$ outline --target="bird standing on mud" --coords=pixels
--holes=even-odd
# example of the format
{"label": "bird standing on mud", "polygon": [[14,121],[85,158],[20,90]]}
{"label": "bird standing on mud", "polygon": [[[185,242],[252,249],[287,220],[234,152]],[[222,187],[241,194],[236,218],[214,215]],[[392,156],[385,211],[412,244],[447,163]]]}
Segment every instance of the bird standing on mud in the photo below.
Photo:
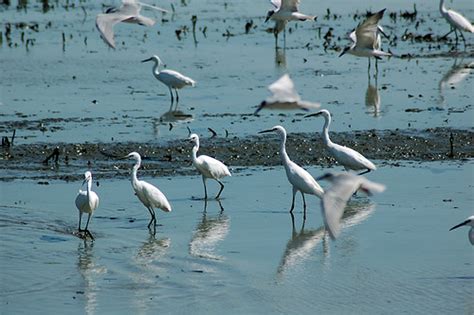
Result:
{"label": "bird standing on mud", "polygon": [[[78,232],[84,232],[86,236],[90,236],[93,241],[94,238],[88,229],[88,225],[90,221],[92,215],[95,210],[99,205],[99,197],[95,192],[91,190],[92,186],[92,175],[90,171],[86,171],[84,175],[85,178],[82,184],[83,185],[87,183],[86,191],[80,190],[75,200],[75,204],[79,212],[79,223]],[[88,217],[85,229],[81,230],[81,221],[83,213],[87,213]]]}
{"label": "bird standing on mud", "polygon": [[440,0],[439,9],[442,15],[450,25],[451,30],[441,38],[446,38],[450,33],[455,32],[456,40],[456,45],[458,41],[458,37],[457,32],[459,31],[460,34],[465,46],[466,46],[466,42],[462,31],[471,32],[469,33],[474,33],[474,27],[469,20],[454,10],[448,9],[444,6],[444,0]]}

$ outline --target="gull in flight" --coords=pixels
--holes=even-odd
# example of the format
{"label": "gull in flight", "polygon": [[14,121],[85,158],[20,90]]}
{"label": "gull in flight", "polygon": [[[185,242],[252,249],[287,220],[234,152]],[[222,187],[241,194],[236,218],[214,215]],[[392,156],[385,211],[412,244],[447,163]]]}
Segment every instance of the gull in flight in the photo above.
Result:
{"label": "gull in flight", "polygon": [[287,73],[275,82],[271,84],[268,88],[272,94],[270,97],[263,101],[261,103],[257,109],[254,114],[256,114],[264,108],[269,109],[278,109],[282,110],[299,109],[308,110],[312,109],[316,109],[320,107],[320,103],[314,103],[307,101],[303,101],[297,92],[291,79]]}
{"label": "gull in flight", "polygon": [[113,27],[118,23],[123,22],[143,25],[148,26],[152,26],[156,23],[153,19],[140,15],[141,7],[151,8],[163,12],[168,12],[167,10],[140,2],[136,0],[122,0],[122,5],[118,8],[108,8],[105,13],[98,14],[96,18],[96,26],[105,42],[111,47],[115,49],[115,45]]}
{"label": "gull in flight", "polygon": [[385,186],[381,184],[375,183],[370,181],[364,177],[350,173],[328,173],[316,179],[319,180],[328,180],[332,185],[326,189],[321,199],[321,209],[322,209],[325,226],[331,238],[334,239],[340,234],[340,221],[342,217],[348,201],[355,192],[361,191],[370,196],[374,193],[380,193],[385,190]]}
{"label": "gull in flight", "polygon": [[[275,21],[274,33],[275,39],[275,43],[277,46],[278,35],[281,31],[285,30],[286,24],[290,21],[297,21],[316,20],[317,16],[311,16],[303,14],[299,12],[299,8],[300,0],[270,0],[271,4],[273,5],[274,9],[268,11],[265,21],[266,22],[271,19]],[[286,40],[286,32],[284,32],[284,37]]]}
{"label": "gull in flight", "polygon": [[[381,33],[386,36],[382,28],[378,24],[384,15],[385,9],[384,9],[370,16],[351,33],[349,37],[352,41],[351,45],[344,48],[342,52],[339,56],[340,57],[347,53],[361,57],[368,57],[369,62],[368,69],[370,71],[370,58],[381,59],[382,56],[392,56],[392,54],[381,50]],[[377,61],[376,66],[377,68]]]}

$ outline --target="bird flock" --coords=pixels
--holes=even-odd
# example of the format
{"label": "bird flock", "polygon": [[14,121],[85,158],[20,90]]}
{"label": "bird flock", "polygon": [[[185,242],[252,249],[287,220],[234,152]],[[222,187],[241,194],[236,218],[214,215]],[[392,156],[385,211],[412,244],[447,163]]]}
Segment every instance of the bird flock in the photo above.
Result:
{"label": "bird flock", "polygon": [[[307,216],[305,195],[313,195],[320,199],[320,205],[325,228],[331,238],[335,240],[340,232],[340,222],[347,204],[352,197],[360,191],[369,195],[385,191],[384,185],[370,181],[362,175],[377,169],[376,165],[354,149],[332,142],[329,135],[329,127],[331,123],[331,113],[324,108],[316,112],[307,114],[305,118],[322,116],[324,120],[321,136],[327,152],[340,165],[344,167],[345,172],[323,174],[316,178],[303,168],[291,160],[286,150],[287,133],[284,127],[278,125],[258,133],[275,133],[280,139],[279,155],[288,180],[292,187],[292,200],[289,212],[294,222],[295,197],[299,191],[303,202],[303,220]],[[385,9],[369,16],[348,35],[352,43],[343,49],[339,56],[347,54],[369,58],[368,71],[370,71],[370,59],[375,58],[376,71],[378,71],[377,60],[394,55],[382,49],[382,36],[386,36],[383,27],[379,24],[384,15]],[[114,26],[121,22],[137,24],[150,27],[156,24],[154,20],[140,14],[142,7],[167,12],[165,9],[140,2],[136,0],[122,0],[122,5],[118,8],[109,8],[103,13],[97,15],[96,26],[104,42],[110,47],[115,49]],[[140,153],[132,152],[123,159],[133,159],[135,163],[132,169],[131,183],[136,196],[147,209],[150,215],[148,227],[155,234],[157,223],[155,209],[160,209],[165,212],[172,212],[172,207],[164,193],[155,186],[138,178],[137,173],[142,161]],[[268,87],[272,95],[262,102],[255,112],[256,115],[263,109],[274,109],[285,110],[298,109],[307,111],[320,109],[321,103],[303,101],[297,92],[289,74],[285,74]],[[198,155],[200,146],[198,134],[192,133],[188,139],[192,144],[192,163],[201,176],[204,188],[204,200],[208,199],[206,179],[213,179],[221,186],[215,198],[219,199],[225,187],[221,179],[232,175],[227,166],[215,158],[205,155]],[[278,46],[278,36],[283,30],[286,45],[285,30],[289,21],[317,21],[317,16],[304,14],[299,11],[300,0],[269,0],[273,8],[267,12],[265,22],[271,20],[275,22],[274,32],[276,46]],[[92,190],[92,174],[88,170],[84,175],[84,184],[88,184],[85,191],[80,190],[75,202],[79,212],[79,233],[81,237],[94,239],[88,228],[91,217],[99,204],[99,197]],[[195,87],[196,81],[174,70],[160,69],[163,64],[157,54],[141,62],[154,62],[152,72],[155,78],[168,87],[172,106],[175,98],[179,102],[178,90],[188,86]],[[449,24],[452,30],[444,36],[454,32],[457,40],[459,34],[466,45],[463,31],[474,33],[474,26],[458,12],[445,8],[444,0],[440,0],[439,11]],[[474,246],[474,215],[465,221],[455,226],[451,230],[465,225],[470,226],[469,239]],[[85,228],[80,228],[83,213],[89,214]],[[331,184],[324,189],[318,184],[323,179]]]}

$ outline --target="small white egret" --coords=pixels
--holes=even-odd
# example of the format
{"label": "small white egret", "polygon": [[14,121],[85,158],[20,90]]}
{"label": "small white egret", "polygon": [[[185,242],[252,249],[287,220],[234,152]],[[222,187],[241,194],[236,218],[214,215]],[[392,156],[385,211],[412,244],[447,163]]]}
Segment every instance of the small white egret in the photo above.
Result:
{"label": "small white egret", "polygon": [[297,92],[291,79],[287,73],[279,79],[268,87],[272,95],[261,103],[257,109],[254,114],[256,114],[264,108],[271,109],[281,109],[285,110],[292,109],[299,109],[306,110],[315,109],[320,107],[320,103],[314,103],[307,101],[303,101]]}
{"label": "small white egret", "polygon": [[278,134],[280,138],[280,148],[279,152],[283,166],[284,165],[288,181],[293,185],[293,191],[292,204],[290,209],[290,213],[293,217],[293,213],[296,192],[300,191],[303,201],[304,215],[304,219],[306,219],[306,204],[304,194],[310,194],[322,198],[324,192],[320,185],[316,181],[307,171],[292,161],[290,159],[286,151],[286,140],[287,136],[286,131],[282,126],[277,125],[270,129],[258,132],[261,134],[264,133],[274,132]]}
{"label": "small white egret", "polygon": [[191,134],[188,139],[195,144],[192,150],[192,156],[193,164],[202,176],[203,183],[205,192],[205,199],[207,199],[207,193],[206,180],[209,178],[216,180],[220,184],[221,188],[215,198],[215,199],[219,199],[220,195],[224,189],[224,185],[219,179],[226,176],[232,176],[226,165],[220,161],[206,155],[200,155],[198,158],[197,154],[200,145],[199,140],[199,136],[196,134]]}
{"label": "small white egret", "polygon": [[168,12],[167,10],[154,6],[142,3],[136,0],[122,0],[122,5],[118,8],[108,8],[105,13],[96,15],[96,26],[105,42],[111,47],[115,49],[114,33],[113,28],[117,23],[124,22],[148,26],[152,26],[156,23],[153,19],[140,15],[141,6],[154,9],[163,12]]}
{"label": "small white egret", "polygon": [[156,218],[154,208],[158,208],[166,212],[171,212],[172,210],[171,206],[166,197],[158,188],[149,183],[142,180],[138,180],[137,175],[137,171],[141,165],[141,156],[136,152],[132,152],[125,157],[127,158],[133,158],[136,162],[133,168],[132,176],[131,180],[132,186],[137,197],[148,210],[151,216],[148,226],[148,229],[153,223],[153,229],[156,230]]}
{"label": "small white egret", "polygon": [[173,70],[159,70],[159,66],[163,64],[160,58],[156,55],[155,55],[147,59],[141,61],[143,62],[154,61],[154,65],[152,71],[155,78],[164,84],[169,88],[171,99],[172,105],[174,100],[173,96],[172,89],[174,89],[176,94],[176,101],[179,102],[179,96],[177,90],[182,88],[186,86],[190,86],[194,87],[196,83],[193,79],[189,78],[178,72]]}
{"label": "small white egret", "polygon": [[266,22],[270,19],[275,21],[274,33],[275,39],[275,44],[277,45],[278,38],[278,34],[285,29],[284,36],[286,40],[286,32],[285,28],[288,21],[297,21],[316,20],[316,16],[311,16],[303,14],[299,12],[299,6],[300,0],[270,0],[271,4],[273,5],[274,9],[268,11],[265,21]]}
{"label": "small white egret", "polygon": [[368,180],[364,177],[349,173],[328,173],[318,178],[318,180],[326,180],[330,181],[332,185],[325,192],[321,200],[321,207],[326,228],[331,238],[335,239],[338,235],[340,231],[340,221],[347,203],[351,196],[358,191],[362,191],[368,195],[385,191],[385,186],[381,184],[375,183]]}
{"label": "small white egret", "polygon": [[329,135],[328,129],[331,122],[331,115],[329,111],[324,109],[315,113],[304,116],[305,118],[309,117],[318,116],[322,115],[325,119],[325,123],[323,129],[323,141],[327,149],[331,155],[335,158],[337,162],[344,166],[346,170],[367,170],[359,174],[360,175],[367,173],[371,171],[376,170],[376,166],[370,161],[358,152],[348,147],[344,146],[334,143],[330,140]]}
{"label": "small white egret", "polygon": [[[84,175],[85,178],[82,184],[83,185],[87,182],[87,187],[86,191],[80,190],[75,200],[75,204],[79,211],[79,223],[78,232],[84,232],[92,238],[90,239],[94,239],[92,235],[88,229],[88,225],[90,221],[92,215],[95,210],[99,205],[99,197],[95,192],[91,190],[92,186],[92,175],[90,171],[86,171]],[[85,229],[81,230],[81,221],[83,213],[87,213],[88,217]]]}
{"label": "small white egret", "polygon": [[450,231],[451,231],[458,228],[462,226],[469,226],[471,227],[468,233],[468,235],[471,245],[474,245],[474,215],[469,217],[465,220],[465,221],[451,228]]}
{"label": "small white egret", "polygon": [[381,38],[380,33],[385,34],[382,28],[377,24],[383,16],[386,9],[384,9],[370,16],[351,33],[349,37],[352,41],[351,45],[344,48],[342,52],[339,56],[340,57],[347,53],[361,57],[368,57],[369,62],[368,68],[370,71],[370,58],[381,59],[382,56],[391,56],[392,54],[381,50]]}
{"label": "small white egret", "polygon": [[459,31],[465,46],[466,44],[465,39],[462,31],[471,32],[469,33],[474,33],[474,27],[471,22],[459,13],[451,9],[447,9],[444,5],[445,0],[440,0],[439,11],[440,9],[441,14],[447,21],[450,25],[451,29],[448,33],[441,37],[443,38],[447,37],[450,33],[455,32],[456,40],[457,45],[458,37],[457,32]]}

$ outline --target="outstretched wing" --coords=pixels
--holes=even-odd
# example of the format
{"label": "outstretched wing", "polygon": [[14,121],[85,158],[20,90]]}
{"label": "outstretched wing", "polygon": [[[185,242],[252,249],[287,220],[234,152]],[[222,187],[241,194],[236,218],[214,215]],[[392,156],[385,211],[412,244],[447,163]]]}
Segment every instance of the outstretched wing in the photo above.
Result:
{"label": "outstretched wing", "polygon": [[357,46],[363,48],[374,49],[377,42],[378,31],[378,23],[383,16],[385,9],[384,9],[367,18],[364,22],[357,27],[355,31],[356,38],[356,42]]}
{"label": "outstretched wing", "polygon": [[[113,27],[118,23],[134,17],[137,17],[139,12],[139,6],[132,0],[124,0],[122,6],[118,9],[110,13],[98,14],[96,18],[96,26],[105,42],[111,47],[115,49],[115,45]],[[144,20],[141,22],[145,24],[150,21]]]}
{"label": "outstretched wing", "polygon": [[275,8],[277,11],[281,6],[281,0],[270,0],[270,2]]}
{"label": "outstretched wing", "polygon": [[288,74],[285,74],[278,80],[269,86],[268,88],[273,94],[268,100],[268,102],[278,101],[281,102],[296,102],[300,101],[300,97],[297,93],[293,83]]}
{"label": "outstretched wing", "polygon": [[281,3],[281,9],[283,10],[287,10],[292,12],[296,12],[300,10],[299,9],[300,0],[282,0]]}

